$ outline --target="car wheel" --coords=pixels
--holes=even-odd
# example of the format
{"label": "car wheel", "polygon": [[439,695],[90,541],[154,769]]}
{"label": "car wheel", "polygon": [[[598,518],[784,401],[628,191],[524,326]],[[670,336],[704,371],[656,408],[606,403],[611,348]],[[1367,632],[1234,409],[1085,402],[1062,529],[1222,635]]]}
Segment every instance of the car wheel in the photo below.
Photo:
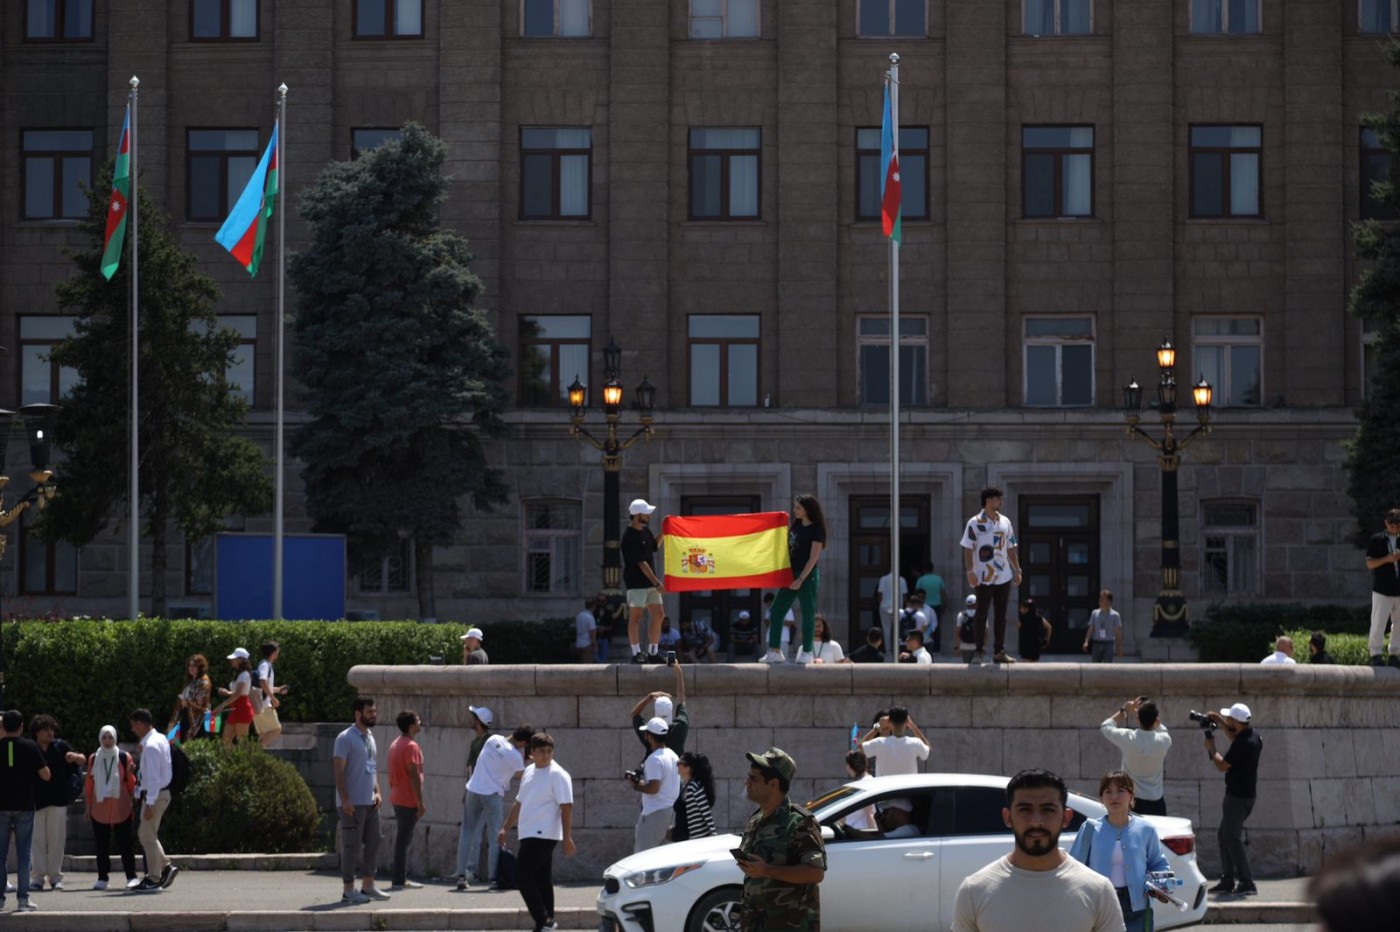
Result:
{"label": "car wheel", "polygon": [[686,932],[739,932],[740,928],[739,916],[741,888],[733,887],[725,887],[712,891],[701,898],[691,912],[686,927]]}

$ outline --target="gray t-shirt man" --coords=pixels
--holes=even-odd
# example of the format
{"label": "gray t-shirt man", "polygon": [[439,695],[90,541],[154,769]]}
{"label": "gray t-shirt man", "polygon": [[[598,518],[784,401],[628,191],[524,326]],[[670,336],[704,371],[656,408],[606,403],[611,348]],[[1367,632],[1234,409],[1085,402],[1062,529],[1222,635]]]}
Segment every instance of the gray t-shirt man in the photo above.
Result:
{"label": "gray t-shirt man", "polygon": [[[353,724],[337,736],[334,745],[334,758],[345,760],[345,784],[350,803],[356,806],[373,806],[377,780],[377,749],[372,731],[362,731]],[[336,796],[337,809],[343,802],[337,789]]]}

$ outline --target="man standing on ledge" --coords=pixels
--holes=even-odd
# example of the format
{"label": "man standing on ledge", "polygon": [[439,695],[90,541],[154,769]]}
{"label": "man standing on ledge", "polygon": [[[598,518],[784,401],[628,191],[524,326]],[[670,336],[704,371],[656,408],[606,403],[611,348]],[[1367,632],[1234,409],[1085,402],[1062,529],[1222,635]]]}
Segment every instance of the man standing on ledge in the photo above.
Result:
{"label": "man standing on ledge", "polygon": [[746,823],[739,847],[744,857],[737,862],[745,876],[740,909],[740,925],[743,932],[820,932],[820,905],[819,886],[828,866],[819,824],[810,812],[788,799],[788,791],[796,770],[793,759],[777,747],[763,752],[746,754],[750,769],[744,785],[747,798],[759,807]]}
{"label": "man standing on ledge", "polygon": [[[619,544],[623,566],[623,580],[628,608],[628,636],[633,663],[662,663],[658,648],[664,614],[662,596],[664,587],[651,562],[662,540],[649,530],[650,517],[657,508],[639,497],[629,504],[630,522],[622,533]],[[639,627],[644,611],[650,615],[648,635],[648,654],[645,658],[641,653]]]}
{"label": "man standing on ledge", "polygon": [[1257,894],[1242,836],[1243,827],[1255,804],[1258,764],[1262,749],[1262,741],[1252,728],[1251,711],[1245,703],[1236,703],[1227,709],[1209,713],[1209,718],[1223,729],[1231,739],[1231,746],[1223,757],[1216,749],[1213,731],[1206,734],[1205,745],[1209,758],[1216,768],[1225,774],[1225,793],[1222,805],[1222,816],[1218,831],[1223,878],[1209,892],[1225,894]]}
{"label": "man standing on ledge", "polygon": [[976,588],[977,608],[973,622],[976,639],[974,662],[981,663],[985,657],[986,624],[989,608],[995,607],[994,663],[1011,663],[1015,661],[1005,652],[1005,634],[1008,602],[1012,585],[1020,586],[1022,578],[1016,539],[1011,521],[999,512],[1004,500],[1002,489],[988,486],[981,491],[982,510],[968,521],[961,543],[968,584]]}
{"label": "man standing on ledge", "polygon": [[1372,536],[1366,548],[1366,565],[1372,576],[1372,605],[1368,644],[1371,665],[1384,666],[1382,651],[1385,641],[1385,629],[1388,622],[1392,623],[1392,632],[1389,665],[1400,668],[1400,656],[1396,650],[1396,635],[1400,629],[1400,588],[1400,508],[1391,508],[1385,514],[1383,531]]}

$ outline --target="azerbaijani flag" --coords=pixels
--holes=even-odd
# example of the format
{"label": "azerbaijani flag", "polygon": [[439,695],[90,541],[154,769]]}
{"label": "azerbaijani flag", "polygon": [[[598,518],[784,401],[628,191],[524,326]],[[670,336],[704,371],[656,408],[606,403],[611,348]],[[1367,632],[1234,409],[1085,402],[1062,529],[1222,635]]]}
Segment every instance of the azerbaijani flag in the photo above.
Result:
{"label": "azerbaijani flag", "polygon": [[252,276],[256,276],[262,257],[267,229],[272,216],[279,187],[279,167],[277,157],[278,135],[278,123],[274,123],[274,128],[268,145],[254,172],[215,238]]}
{"label": "azerbaijani flag", "polygon": [[898,243],[902,240],[901,191],[897,133],[893,123],[890,89],[888,79],[885,84],[881,136],[881,217],[884,234]]}
{"label": "azerbaijani flag", "polygon": [[106,216],[106,225],[101,270],[104,278],[110,281],[119,266],[124,240],[129,203],[130,185],[130,129],[131,105],[128,101],[113,172],[113,187]]}
{"label": "azerbaijani flag", "polygon": [[788,516],[784,511],[714,516],[666,517],[662,523],[665,573],[664,586],[671,591],[717,590],[785,587],[793,581],[788,545]]}

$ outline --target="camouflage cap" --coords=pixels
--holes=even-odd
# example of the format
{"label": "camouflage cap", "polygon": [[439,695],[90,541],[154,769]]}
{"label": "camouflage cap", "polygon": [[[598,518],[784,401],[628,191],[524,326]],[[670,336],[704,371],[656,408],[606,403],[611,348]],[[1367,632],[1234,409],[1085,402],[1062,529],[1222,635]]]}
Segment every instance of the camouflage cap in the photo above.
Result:
{"label": "camouflage cap", "polygon": [[765,769],[771,769],[777,771],[786,780],[790,782],[795,777],[796,765],[792,758],[784,751],[775,747],[771,747],[763,753],[750,752],[746,754],[747,759],[755,766]]}

